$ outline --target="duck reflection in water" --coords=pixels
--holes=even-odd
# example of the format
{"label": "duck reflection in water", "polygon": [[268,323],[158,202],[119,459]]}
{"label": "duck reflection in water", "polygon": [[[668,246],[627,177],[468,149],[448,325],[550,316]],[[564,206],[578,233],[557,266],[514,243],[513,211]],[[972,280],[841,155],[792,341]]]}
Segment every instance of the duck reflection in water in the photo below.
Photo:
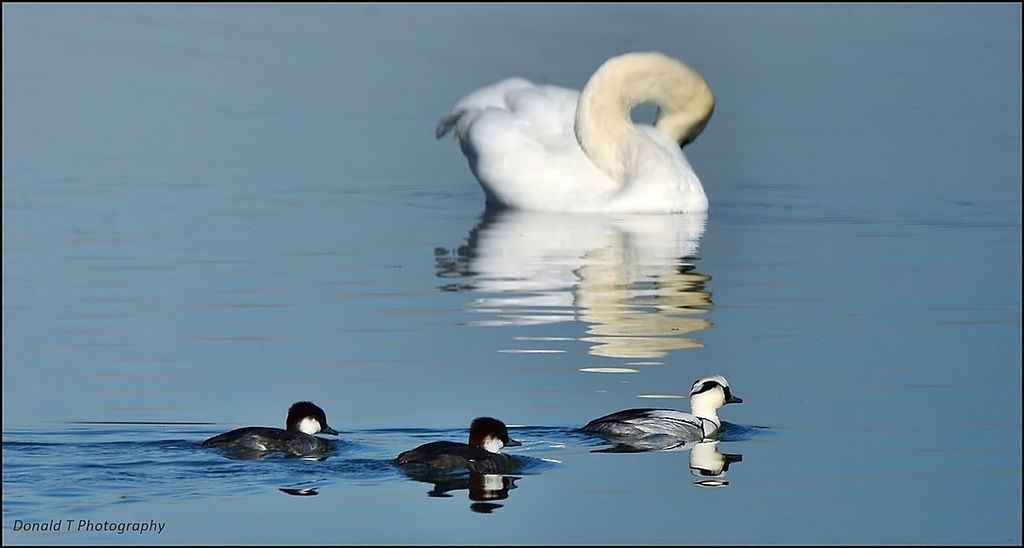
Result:
{"label": "duck reflection in water", "polygon": [[710,276],[696,272],[692,262],[706,223],[706,214],[644,215],[608,214],[558,214],[488,208],[467,239],[467,244],[451,252],[444,248],[435,248],[435,262],[438,278],[458,278],[441,289],[451,291],[471,291],[483,294],[469,305],[471,311],[489,314],[494,317],[470,323],[477,326],[523,326],[582,320],[588,325],[583,341],[591,343],[589,354],[606,357],[631,358],[660,358],[672,350],[702,347],[701,341],[685,335],[711,327],[705,316],[711,306],[711,294],[704,287]]}
{"label": "duck reflection in water", "polygon": [[319,494],[317,487],[311,488],[279,488],[280,491],[286,494],[294,496],[315,496]]}
{"label": "duck reflection in water", "polygon": [[730,465],[743,460],[741,454],[722,453],[718,448],[719,440],[715,440],[695,442],[666,435],[649,436],[629,443],[618,443],[610,447],[592,451],[596,453],[633,453],[653,451],[689,451],[689,467],[692,475],[700,479],[692,483],[702,487],[724,487],[730,484],[725,479],[728,473]]}
{"label": "duck reflection in water", "polygon": [[509,497],[509,491],[518,487],[514,482],[522,477],[472,472],[465,474],[430,474],[410,472],[406,476],[417,481],[433,484],[433,488],[427,492],[428,497],[443,498],[449,498],[453,496],[451,492],[455,491],[468,490],[468,497],[471,502],[470,509],[475,512],[482,513],[490,513],[504,506],[493,501],[504,500]]}

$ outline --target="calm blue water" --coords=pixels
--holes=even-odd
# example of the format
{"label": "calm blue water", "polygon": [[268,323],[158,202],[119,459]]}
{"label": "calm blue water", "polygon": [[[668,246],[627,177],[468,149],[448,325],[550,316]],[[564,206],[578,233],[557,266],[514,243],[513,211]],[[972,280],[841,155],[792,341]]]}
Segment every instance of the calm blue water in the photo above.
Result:
{"label": "calm blue water", "polygon": [[[1021,544],[1021,14],[1019,5],[144,5],[3,5],[3,542],[7,544],[210,543],[415,544]],[[716,115],[687,153],[710,197],[708,216],[566,216],[483,210],[483,196],[452,139],[433,140],[434,125],[464,93],[508,75],[579,88],[602,60],[627,50],[670,52],[700,70],[717,94]],[[745,403],[723,408],[723,441],[678,451],[618,452],[574,429],[595,417],[627,407],[689,407],[685,396],[694,378],[722,372]],[[471,418],[492,415],[511,424],[520,469],[497,483],[463,476],[434,484],[407,477],[388,463],[399,452],[427,441],[464,438]],[[320,404],[341,434],[326,459],[234,460],[198,444],[213,434],[246,425],[282,426],[288,405],[304,398]],[[158,530],[117,532],[116,524],[144,524]],[[729,469],[707,476],[698,472],[728,460]]]}

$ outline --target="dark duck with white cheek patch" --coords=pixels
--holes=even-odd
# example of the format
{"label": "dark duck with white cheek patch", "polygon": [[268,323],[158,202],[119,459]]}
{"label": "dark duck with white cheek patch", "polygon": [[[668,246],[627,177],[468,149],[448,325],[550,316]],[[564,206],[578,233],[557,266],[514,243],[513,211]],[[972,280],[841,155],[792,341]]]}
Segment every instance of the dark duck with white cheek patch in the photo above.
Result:
{"label": "dark duck with white cheek patch", "polygon": [[521,445],[521,443],[510,438],[505,424],[497,419],[486,417],[480,417],[473,420],[470,428],[469,443],[446,441],[431,442],[401,453],[393,462],[399,466],[414,467],[431,471],[444,472],[465,469],[475,473],[494,474],[506,472],[510,470],[510,459],[499,451],[504,447]]}
{"label": "dark duck with white cheek patch", "polygon": [[320,454],[327,450],[329,442],[314,435],[318,433],[337,435],[336,431],[328,425],[325,413],[321,408],[307,401],[293,403],[289,410],[286,421],[286,429],[267,427],[248,427],[236,429],[207,439],[201,445],[209,447],[216,447],[247,454],[255,453],[259,454],[278,451],[300,456],[306,456]]}

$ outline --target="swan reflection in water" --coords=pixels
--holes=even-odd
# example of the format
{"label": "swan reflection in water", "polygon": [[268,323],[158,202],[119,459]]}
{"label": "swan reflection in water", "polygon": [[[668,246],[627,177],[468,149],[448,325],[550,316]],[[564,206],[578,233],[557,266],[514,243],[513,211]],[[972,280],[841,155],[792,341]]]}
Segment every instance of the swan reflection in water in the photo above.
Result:
{"label": "swan reflection in water", "polygon": [[428,497],[445,498],[452,497],[451,491],[468,490],[469,500],[474,501],[469,505],[472,511],[480,513],[490,513],[504,506],[493,501],[504,500],[509,497],[509,491],[518,487],[514,482],[522,477],[497,474],[486,474],[474,472],[466,473],[420,473],[407,471],[405,475],[416,481],[433,484],[433,488],[427,492]]}
{"label": "swan reflection in water", "polygon": [[614,446],[598,450],[594,453],[632,453],[652,451],[689,451],[689,467],[692,475],[700,479],[692,483],[702,487],[724,487],[730,484],[725,479],[731,464],[742,461],[742,454],[735,454],[723,453],[718,449],[719,440],[706,440],[698,442],[686,441],[672,436],[656,435],[634,440],[617,442],[613,439],[608,439]]}
{"label": "swan reflection in water", "polygon": [[468,235],[467,244],[452,251],[442,248],[434,249],[438,277],[460,279],[442,288],[451,291],[471,291],[484,294],[470,304],[471,311],[494,316],[470,323],[479,326],[525,326],[581,320],[589,325],[583,341],[591,343],[590,355],[621,358],[661,358],[670,350],[702,347],[700,340],[685,335],[709,328],[712,324],[704,317],[711,306],[711,293],[704,287],[710,276],[696,272],[692,262],[706,223],[706,214],[565,214],[489,208]]}

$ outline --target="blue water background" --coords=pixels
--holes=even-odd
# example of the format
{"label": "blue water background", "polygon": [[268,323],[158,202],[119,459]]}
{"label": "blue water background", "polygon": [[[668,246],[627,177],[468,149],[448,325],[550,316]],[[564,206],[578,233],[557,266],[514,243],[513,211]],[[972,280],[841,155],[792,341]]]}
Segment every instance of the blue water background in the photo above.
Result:
{"label": "blue water background", "polygon": [[[1021,10],[1015,4],[869,5],[331,5],[87,5],[3,4],[3,543],[538,544],[1021,544]],[[662,50],[698,68],[716,92],[716,114],[686,154],[704,183],[711,206],[708,217],[573,217],[485,211],[482,194],[452,139],[434,140],[434,125],[464,93],[512,74],[579,89],[604,58],[635,50]],[[692,474],[693,451],[613,453],[573,428],[609,411],[650,406],[689,408],[685,395],[695,377],[724,373],[743,402],[720,413],[732,425],[717,449],[742,456],[714,486]],[[387,463],[398,452],[428,440],[464,438],[470,418],[485,414],[504,419],[524,446],[508,451],[529,460],[505,498],[482,511],[463,489],[428,497],[433,486],[407,478]],[[302,398],[321,404],[341,436],[327,460],[236,461],[197,445],[209,435],[246,425],[282,425],[288,405]],[[163,532],[14,531],[15,522],[164,522]]]}

